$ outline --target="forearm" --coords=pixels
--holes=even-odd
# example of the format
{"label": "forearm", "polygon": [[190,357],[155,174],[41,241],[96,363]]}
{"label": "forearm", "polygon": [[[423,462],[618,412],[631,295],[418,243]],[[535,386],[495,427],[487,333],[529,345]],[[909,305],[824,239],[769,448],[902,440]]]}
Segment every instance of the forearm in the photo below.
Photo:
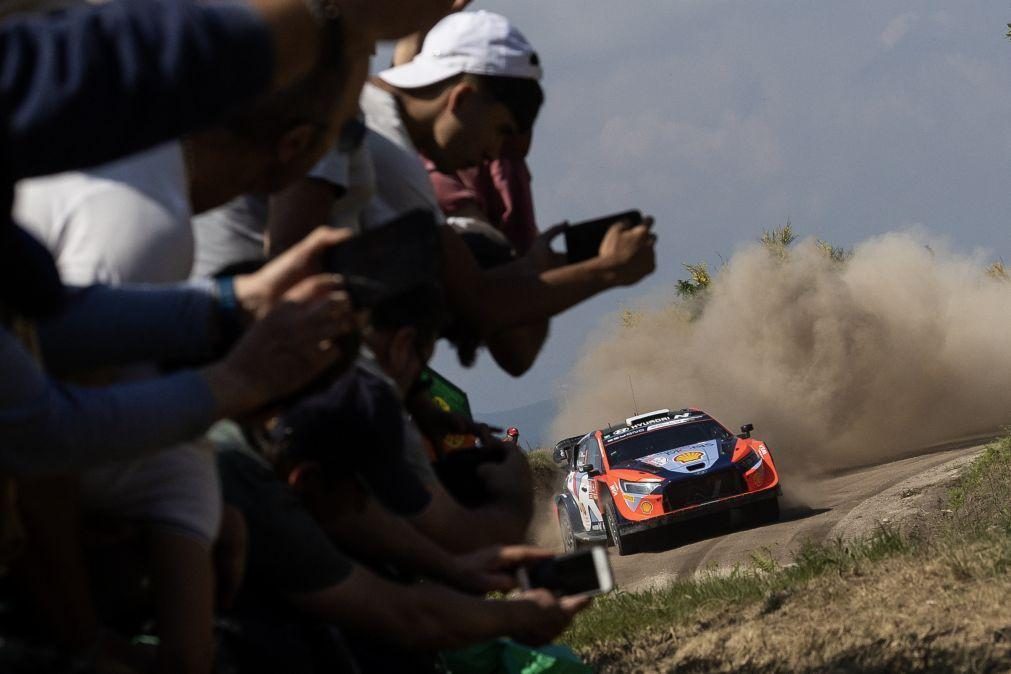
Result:
{"label": "forearm", "polygon": [[499,502],[472,509],[459,504],[442,488],[434,487],[432,504],[425,511],[412,519],[412,523],[428,537],[451,552],[458,554],[468,553],[484,547],[522,542],[529,522],[529,517],[520,509],[512,507],[509,503]]}
{"label": "forearm", "polygon": [[363,558],[391,563],[399,568],[433,579],[453,583],[457,567],[455,557],[406,520],[389,512],[370,497],[363,512],[350,513],[348,517],[342,518],[337,529],[330,532],[342,548]]}
{"label": "forearm", "polygon": [[5,471],[21,474],[73,471],[89,466],[134,456],[198,436],[214,421],[218,413],[218,404],[203,375],[189,371],[161,378],[100,388],[81,388],[63,385],[48,378],[30,356],[8,332],[0,334],[0,368],[4,373],[0,386],[0,463]]}
{"label": "forearm", "polygon": [[444,260],[444,282],[451,307],[474,330],[485,337],[519,326],[539,323],[589,298],[613,285],[614,277],[598,258],[581,263],[552,269],[538,274],[523,260],[489,270],[481,270],[464,242],[449,227],[443,227]]}
{"label": "forearm", "polygon": [[308,595],[295,595],[290,598],[296,607],[332,624],[375,635],[409,648],[430,650],[461,647],[519,630],[524,625],[524,611],[530,610],[526,602],[490,601],[457,592],[436,584],[402,585],[384,579],[362,567],[356,567],[348,578],[334,587]]}
{"label": "forearm", "polygon": [[190,286],[126,286],[116,288],[97,286],[72,291],[63,311],[39,324],[39,334],[44,361],[48,370],[58,375],[84,370],[126,365],[143,362],[167,361],[192,364],[206,362],[214,356],[217,345],[216,316],[216,298],[207,283]]}
{"label": "forearm", "polygon": [[542,348],[547,338],[549,330],[549,320],[544,320],[536,324],[506,330],[488,337],[486,342],[492,356],[501,368],[514,377],[518,377],[524,374],[531,368]]}
{"label": "forearm", "polygon": [[[0,29],[0,100],[10,124],[8,153],[15,178],[93,165],[148,147],[217,118],[231,106],[264,91],[270,83],[290,79],[308,57],[307,51],[314,48],[313,34],[302,25],[311,19],[303,4],[294,0],[253,0],[253,7],[180,0],[136,0],[79,6],[57,15],[27,15],[8,20]],[[296,49],[297,40],[307,45]]]}

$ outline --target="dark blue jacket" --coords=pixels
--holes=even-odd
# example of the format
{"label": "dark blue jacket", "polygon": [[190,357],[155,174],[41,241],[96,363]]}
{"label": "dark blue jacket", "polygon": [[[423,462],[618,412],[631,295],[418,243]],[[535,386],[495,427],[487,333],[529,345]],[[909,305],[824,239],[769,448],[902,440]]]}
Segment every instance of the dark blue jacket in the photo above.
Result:
{"label": "dark blue jacket", "polygon": [[267,88],[274,64],[273,43],[267,28],[254,12],[241,4],[220,4],[182,0],[119,0],[104,5],[80,7],[54,14],[17,16],[0,24],[0,302],[29,314],[50,309],[59,295],[58,277],[48,255],[10,225],[10,210],[14,180],[98,164],[146,148],[216,119],[231,106],[247,100]]}

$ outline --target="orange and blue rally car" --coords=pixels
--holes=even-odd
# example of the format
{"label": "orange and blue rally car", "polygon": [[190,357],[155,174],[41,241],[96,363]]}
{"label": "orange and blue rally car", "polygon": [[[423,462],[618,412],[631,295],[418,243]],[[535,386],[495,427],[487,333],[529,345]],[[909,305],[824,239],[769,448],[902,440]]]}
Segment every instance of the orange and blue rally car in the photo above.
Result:
{"label": "orange and blue rally car", "polygon": [[627,418],[625,423],[590,432],[562,452],[561,458],[568,467],[564,490],[554,498],[562,542],[569,552],[587,545],[612,543],[620,555],[636,552],[645,532],[717,512],[740,510],[755,524],[779,520],[780,479],[768,446],[761,440],[751,437],[752,424],[744,425],[736,436],[708,414],[698,409],[683,409],[675,412],[665,409]]}

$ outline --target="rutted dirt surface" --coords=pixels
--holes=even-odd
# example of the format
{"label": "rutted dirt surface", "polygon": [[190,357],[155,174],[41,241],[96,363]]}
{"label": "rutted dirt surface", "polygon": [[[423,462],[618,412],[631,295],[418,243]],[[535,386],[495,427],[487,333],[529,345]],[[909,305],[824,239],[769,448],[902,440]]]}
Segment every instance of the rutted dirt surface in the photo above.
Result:
{"label": "rutted dirt surface", "polygon": [[918,514],[937,510],[946,485],[950,483],[960,467],[979,452],[985,439],[977,437],[925,450],[919,455],[887,463],[850,470],[839,474],[814,477],[791,476],[787,468],[783,470],[782,520],[775,524],[744,530],[736,518],[730,521],[713,518],[686,523],[683,530],[654,543],[649,551],[620,558],[611,548],[610,555],[618,586],[628,590],[635,590],[711,567],[727,567],[749,561],[754,550],[765,550],[780,562],[787,562],[805,540],[818,541],[859,536],[873,530],[881,522],[892,525],[902,522],[914,526]]}

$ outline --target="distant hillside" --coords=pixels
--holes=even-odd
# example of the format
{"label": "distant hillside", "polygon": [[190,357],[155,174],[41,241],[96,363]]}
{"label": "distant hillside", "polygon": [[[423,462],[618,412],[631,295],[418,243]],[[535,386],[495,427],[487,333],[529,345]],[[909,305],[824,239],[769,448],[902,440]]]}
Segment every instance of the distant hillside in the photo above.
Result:
{"label": "distant hillside", "polygon": [[557,404],[554,400],[544,400],[513,409],[495,412],[476,412],[474,416],[476,420],[505,429],[514,425],[520,432],[520,444],[525,449],[552,446],[557,439],[550,437],[550,426],[557,414],[558,409]]}

